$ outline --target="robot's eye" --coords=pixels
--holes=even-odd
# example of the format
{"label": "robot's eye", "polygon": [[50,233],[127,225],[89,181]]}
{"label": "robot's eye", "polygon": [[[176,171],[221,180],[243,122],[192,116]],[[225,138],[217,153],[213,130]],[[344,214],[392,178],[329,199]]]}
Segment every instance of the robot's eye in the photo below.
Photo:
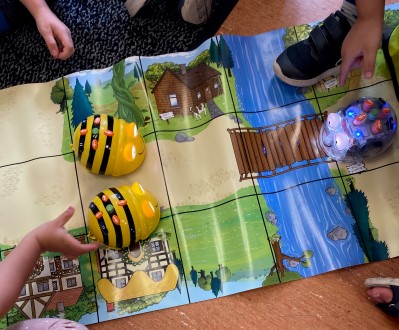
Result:
{"label": "robot's eye", "polygon": [[125,146],[124,151],[124,155],[125,159],[129,160],[130,161],[135,159],[137,154],[135,146],[133,144],[129,144]]}
{"label": "robot's eye", "polygon": [[142,208],[143,212],[146,216],[146,217],[150,218],[154,216],[155,214],[155,209],[151,202],[147,201],[144,201],[142,204]]}
{"label": "robot's eye", "polygon": [[133,137],[136,137],[138,134],[138,129],[136,125],[134,125]]}
{"label": "robot's eye", "polygon": [[134,145],[132,145],[132,158],[135,159],[136,157],[136,153],[137,155],[136,149]]}
{"label": "robot's eye", "polygon": [[350,145],[350,141],[347,135],[346,135],[342,133],[337,133],[335,139],[335,146],[337,150],[341,151],[349,149]]}
{"label": "robot's eye", "polygon": [[329,127],[333,129],[337,128],[340,122],[340,116],[336,113],[330,113],[327,118],[327,123]]}

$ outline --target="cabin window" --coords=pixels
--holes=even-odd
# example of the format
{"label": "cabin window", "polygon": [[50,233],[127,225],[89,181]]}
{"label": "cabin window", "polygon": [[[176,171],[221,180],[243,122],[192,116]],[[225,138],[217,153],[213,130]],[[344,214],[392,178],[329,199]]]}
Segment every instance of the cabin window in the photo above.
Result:
{"label": "cabin window", "polygon": [[162,271],[155,271],[151,273],[151,277],[153,280],[158,282],[158,281],[162,280]]}
{"label": "cabin window", "polygon": [[161,241],[153,241],[149,244],[151,245],[151,250],[153,253],[161,251],[162,249],[160,242]]}
{"label": "cabin window", "polygon": [[64,269],[69,269],[73,268],[73,261],[71,260],[63,260]]}
{"label": "cabin window", "polygon": [[116,260],[116,259],[120,259],[122,257],[122,253],[118,251],[114,250],[107,250],[107,256],[109,261]]}
{"label": "cabin window", "polygon": [[51,272],[55,272],[56,271],[55,267],[55,263],[54,262],[50,262],[49,264],[50,270]]}
{"label": "cabin window", "polygon": [[57,291],[58,289],[58,282],[56,281],[52,281],[52,286],[54,291]]}
{"label": "cabin window", "polygon": [[49,282],[45,281],[47,282],[38,282],[37,285],[37,290],[38,292],[42,292],[49,291]]}
{"label": "cabin window", "polygon": [[21,297],[22,296],[26,296],[26,286],[24,286],[21,291],[19,296]]}
{"label": "cabin window", "polygon": [[70,278],[66,279],[66,283],[68,288],[75,287],[77,286],[77,282],[75,277]]}
{"label": "cabin window", "polygon": [[178,105],[177,95],[175,94],[170,94],[169,97],[170,105],[173,107],[179,106]]}
{"label": "cabin window", "polygon": [[201,92],[197,92],[197,99],[200,99],[201,97]]}
{"label": "cabin window", "polygon": [[127,283],[126,284],[126,279],[124,278],[119,278],[115,280],[115,286],[118,288],[123,288],[125,287]]}

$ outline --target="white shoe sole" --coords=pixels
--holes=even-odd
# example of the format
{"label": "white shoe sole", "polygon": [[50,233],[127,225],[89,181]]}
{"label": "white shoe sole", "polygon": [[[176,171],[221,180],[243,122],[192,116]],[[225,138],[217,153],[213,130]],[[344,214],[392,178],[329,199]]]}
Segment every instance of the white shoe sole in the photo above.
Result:
{"label": "white shoe sole", "polygon": [[322,79],[338,75],[340,71],[340,66],[337,66],[328,70],[324,72],[318,76],[311,79],[305,80],[297,80],[286,77],[282,72],[280,67],[276,60],[275,59],[273,66],[273,70],[276,76],[281,80],[287,84],[292,86],[301,87],[305,87],[310,86],[316,84],[322,80]]}
{"label": "white shoe sole", "polygon": [[399,286],[399,278],[391,278],[387,277],[389,278],[370,278],[366,279],[364,285],[369,288],[372,287],[385,287],[389,288],[392,285]]}

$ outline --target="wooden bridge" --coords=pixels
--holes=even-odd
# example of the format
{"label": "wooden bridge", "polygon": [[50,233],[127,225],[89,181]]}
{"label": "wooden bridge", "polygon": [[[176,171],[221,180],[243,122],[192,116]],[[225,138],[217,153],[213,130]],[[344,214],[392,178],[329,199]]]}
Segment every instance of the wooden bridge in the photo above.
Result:
{"label": "wooden bridge", "polygon": [[[308,115],[272,125],[253,128],[242,128],[228,129],[231,139],[240,175],[240,180],[255,178],[265,178],[277,175],[303,167],[323,163],[334,161],[328,157],[320,146],[318,140],[320,129],[323,123],[320,115]],[[324,120],[328,113],[323,113]]]}

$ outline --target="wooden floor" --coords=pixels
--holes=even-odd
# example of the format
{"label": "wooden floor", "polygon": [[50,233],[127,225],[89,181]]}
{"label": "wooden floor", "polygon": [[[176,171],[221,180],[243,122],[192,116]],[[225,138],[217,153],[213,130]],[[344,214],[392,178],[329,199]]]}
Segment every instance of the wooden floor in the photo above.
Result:
{"label": "wooden floor", "polygon": [[[363,284],[364,280],[369,277],[399,277],[399,259],[395,258],[387,261],[343,269],[314,277],[268,287],[198,303],[133,316],[89,326],[90,330],[164,329],[327,329],[399,329],[399,322],[383,313],[368,300]],[[220,29],[219,34],[231,34],[252,35],[288,26],[306,23],[325,18],[328,14],[340,8],[342,0],[240,0],[234,10]],[[392,3],[397,1],[386,1]]]}

